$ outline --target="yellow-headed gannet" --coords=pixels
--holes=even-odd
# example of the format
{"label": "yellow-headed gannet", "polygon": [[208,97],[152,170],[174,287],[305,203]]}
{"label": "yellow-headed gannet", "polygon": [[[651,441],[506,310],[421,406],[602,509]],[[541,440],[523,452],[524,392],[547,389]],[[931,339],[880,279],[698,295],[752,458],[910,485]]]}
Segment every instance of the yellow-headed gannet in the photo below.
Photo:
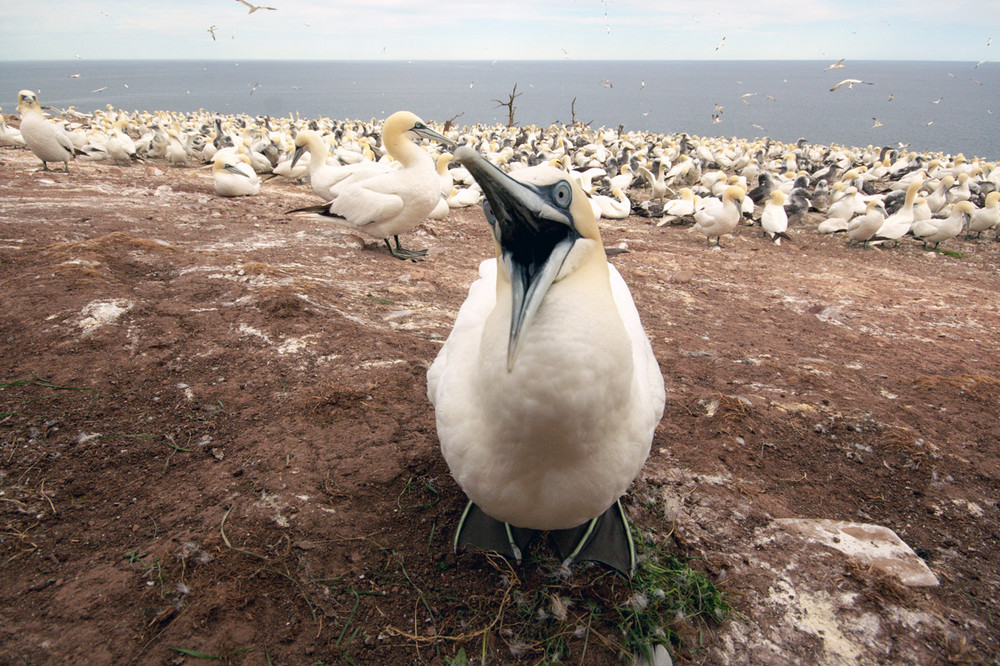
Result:
{"label": "yellow-headed gannet", "polygon": [[914,221],[914,213],[913,209],[918,189],[923,183],[918,180],[914,180],[907,189],[904,202],[901,208],[884,220],[874,236],[879,240],[893,240],[897,241],[907,233]]}
{"label": "yellow-headed gannet", "polygon": [[247,156],[239,154],[221,152],[214,157],[213,168],[214,184],[216,193],[221,196],[232,197],[258,194],[260,189],[260,179],[253,169]]}
{"label": "yellow-headed gannet", "polygon": [[782,191],[776,189],[771,192],[768,200],[765,204],[760,218],[762,230],[776,245],[780,245],[782,238],[790,238],[787,234],[788,220],[786,212],[784,208],[785,196]]}
{"label": "yellow-headed gannet", "polygon": [[684,187],[678,191],[679,199],[673,199],[665,203],[662,212],[663,216],[656,226],[662,226],[681,218],[693,216],[698,207],[700,206],[701,198],[694,194],[690,188]]}
{"label": "yellow-headed gannet", "polygon": [[915,237],[923,242],[923,246],[926,250],[928,243],[934,243],[935,250],[940,243],[955,237],[959,235],[965,227],[975,209],[973,205],[967,201],[954,203],[948,216],[941,218],[932,218],[915,222],[910,230]]}
{"label": "yellow-headed gannet", "polygon": [[852,246],[856,242],[860,242],[865,246],[876,234],[883,224],[886,218],[884,210],[880,201],[876,199],[868,200],[865,214],[856,217],[848,222],[846,231],[849,239],[848,246]]}
{"label": "yellow-headed gannet", "polygon": [[563,172],[546,164],[519,170],[510,178],[466,145],[454,154],[473,174],[488,198],[483,210],[493,232],[497,258],[484,261],[449,337],[428,372],[428,395],[434,406],[442,452],[455,479],[470,499],[456,533],[455,548],[470,546],[497,551],[518,560],[536,530],[549,530],[566,565],[576,560],[598,560],[628,575],[635,565],[634,550],[626,517],[619,500],[643,465],[665,402],[663,379],[626,284],[616,270],[608,264],[595,219],[585,193]]}
{"label": "yellow-headed gannet", "polygon": [[702,208],[694,212],[695,224],[693,229],[706,235],[710,245],[712,236],[717,239],[716,245],[721,245],[721,235],[732,233],[738,224],[741,216],[740,207],[745,195],[745,190],[739,186],[734,185],[726,188],[721,199],[709,198],[702,201]]}
{"label": "yellow-headed gannet", "polygon": [[74,158],[76,151],[70,138],[61,126],[50,121],[45,116],[35,94],[29,90],[21,90],[18,94],[18,102],[17,109],[21,117],[20,129],[21,135],[29,149],[43,162],[43,170],[48,171],[47,162],[64,162],[64,172],[68,173],[68,161]]}
{"label": "yellow-headed gannet", "polygon": [[974,211],[971,216],[968,226],[968,234],[974,233],[978,236],[985,230],[992,228],[996,231],[1000,229],[1000,192],[994,191],[987,194],[983,207]]}
{"label": "yellow-headed gannet", "polygon": [[[383,239],[393,256],[401,259],[422,260],[427,250],[407,250],[400,246],[398,235],[412,230],[434,210],[441,196],[439,179],[432,156],[414,142],[413,138],[427,138],[452,146],[451,140],[429,127],[416,115],[407,111],[400,111],[393,114],[383,123],[382,136],[386,151],[402,164],[402,168],[376,174],[366,178],[358,177],[344,180],[333,188],[334,198],[323,205],[290,211],[317,213],[336,224],[349,230],[362,232],[372,237]],[[388,242],[391,235],[395,240],[395,248]]]}

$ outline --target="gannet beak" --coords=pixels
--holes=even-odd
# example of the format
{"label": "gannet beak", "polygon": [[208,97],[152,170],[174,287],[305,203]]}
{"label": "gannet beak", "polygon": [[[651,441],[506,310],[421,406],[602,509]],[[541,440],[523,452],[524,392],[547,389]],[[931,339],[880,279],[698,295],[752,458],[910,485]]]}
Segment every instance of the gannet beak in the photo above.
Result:
{"label": "gannet beak", "polygon": [[294,168],[297,162],[305,151],[306,146],[298,146],[295,150],[291,162],[291,168]]}
{"label": "gannet beak", "polygon": [[422,122],[417,121],[410,130],[419,137],[440,142],[446,146],[451,147],[456,146],[455,142],[429,127]]}
{"label": "gannet beak", "polygon": [[510,277],[512,298],[512,309],[507,358],[507,371],[512,370],[523,331],[527,328],[559,273],[564,261],[581,235],[576,229],[568,210],[574,191],[568,180],[561,180],[549,186],[525,184],[515,180],[489,162],[470,146],[461,146],[453,154],[473,176],[486,197],[483,208],[499,248],[499,257],[506,267]]}

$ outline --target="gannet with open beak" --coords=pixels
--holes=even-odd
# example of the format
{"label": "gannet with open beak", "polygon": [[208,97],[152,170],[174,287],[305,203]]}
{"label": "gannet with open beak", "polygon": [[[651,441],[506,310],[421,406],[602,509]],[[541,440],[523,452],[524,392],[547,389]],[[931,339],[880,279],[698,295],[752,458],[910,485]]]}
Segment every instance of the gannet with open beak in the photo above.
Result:
{"label": "gannet with open beak", "polygon": [[565,565],[577,560],[598,560],[628,575],[636,562],[629,527],[619,500],[644,464],[666,400],[662,375],[625,282],[606,259],[594,214],[585,193],[564,171],[545,165],[521,169],[509,177],[468,146],[461,146],[454,155],[474,176],[487,197],[483,207],[495,239],[496,259],[485,260],[446,342],[428,372],[428,397],[434,406],[441,449],[453,476],[470,500],[457,528],[455,548],[471,546],[499,552],[518,560],[536,531],[549,530]]}
{"label": "gannet with open beak", "polygon": [[45,116],[35,94],[29,90],[21,90],[18,94],[18,102],[17,109],[21,117],[20,130],[23,139],[30,150],[43,162],[43,170],[50,171],[46,162],[64,162],[64,172],[68,173],[68,163],[77,152],[70,138],[61,126],[49,121]]}
{"label": "gannet with open beak", "polygon": [[[451,146],[454,142],[426,125],[419,117],[409,111],[400,111],[391,115],[383,124],[382,137],[387,152],[402,164],[402,168],[378,173],[369,177],[353,177],[332,187],[333,199],[320,206],[309,207],[290,211],[319,213],[323,218],[349,230],[362,232],[372,237],[382,239],[393,255],[401,259],[421,260],[427,255],[427,250],[409,250],[401,248],[398,235],[410,231],[429,216],[436,206],[441,196],[439,179],[432,156],[414,142],[414,138],[427,138]],[[388,242],[391,235],[395,240],[395,248]]]}

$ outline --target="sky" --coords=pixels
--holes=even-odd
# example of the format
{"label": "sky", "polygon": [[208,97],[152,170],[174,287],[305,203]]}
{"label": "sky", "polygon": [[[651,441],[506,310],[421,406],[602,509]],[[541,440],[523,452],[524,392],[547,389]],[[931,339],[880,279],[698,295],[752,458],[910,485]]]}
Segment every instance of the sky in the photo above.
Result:
{"label": "sky", "polygon": [[275,10],[261,9],[251,14],[239,0],[47,0],[43,3],[5,0],[0,11],[0,61],[16,60],[127,59],[160,59],[513,60],[607,59],[674,60],[925,60],[994,61],[1000,48],[1000,12],[986,9],[995,0],[877,0],[723,0],[719,1],[627,0],[510,0],[483,2],[468,0],[417,1],[413,0],[255,0]]}

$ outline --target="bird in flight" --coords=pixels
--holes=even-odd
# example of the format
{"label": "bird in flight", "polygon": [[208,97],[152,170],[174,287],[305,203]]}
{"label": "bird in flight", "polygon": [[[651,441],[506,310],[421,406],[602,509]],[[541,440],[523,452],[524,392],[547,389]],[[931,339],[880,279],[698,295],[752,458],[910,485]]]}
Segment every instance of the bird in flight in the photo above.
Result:
{"label": "bird in flight", "polygon": [[827,71],[837,69],[845,69],[845,65],[842,64],[846,58],[841,58],[841,59],[825,68],[824,71]]}
{"label": "bird in flight", "polygon": [[842,87],[846,85],[847,87],[852,89],[854,84],[862,84],[873,85],[873,83],[856,79],[846,79],[833,86],[830,90],[831,92],[835,91]]}
{"label": "bird in flight", "polygon": [[206,30],[211,34],[213,41],[216,41],[215,31],[217,27],[217,26],[213,24]]}
{"label": "bird in flight", "polygon": [[873,122],[872,128],[875,128],[884,126],[884,125],[877,117],[873,117],[874,124]]}
{"label": "bird in flight", "polygon": [[726,37],[724,36],[720,42],[719,42],[715,48],[716,53],[717,52],[721,49],[720,48],[724,46]]}
{"label": "bird in flight", "polygon": [[268,6],[255,5],[251,3],[246,0],[235,0],[245,6],[249,8],[249,14],[252,14],[257,11],[262,9],[275,11],[276,8]]}

